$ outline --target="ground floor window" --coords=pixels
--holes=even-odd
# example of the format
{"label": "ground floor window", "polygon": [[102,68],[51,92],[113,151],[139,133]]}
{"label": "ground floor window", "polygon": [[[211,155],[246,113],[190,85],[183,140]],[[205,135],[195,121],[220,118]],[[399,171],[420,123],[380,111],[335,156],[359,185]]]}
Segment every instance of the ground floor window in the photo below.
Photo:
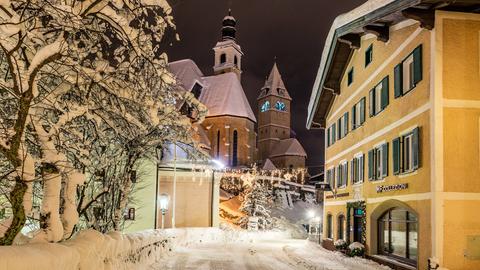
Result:
{"label": "ground floor window", "polygon": [[332,239],[333,237],[333,229],[332,231],[333,223],[332,216],[333,215],[329,214],[327,216],[327,222],[326,226],[327,226],[326,230],[327,238],[328,238]]}
{"label": "ground floor window", "polygon": [[404,262],[414,265],[416,265],[418,252],[418,221],[416,215],[404,209],[398,208],[393,208],[383,214],[378,221],[379,229],[379,233],[378,237],[379,241],[379,253],[392,257]]}
{"label": "ground floor window", "polygon": [[338,231],[337,238],[340,239],[345,239],[345,216],[343,215],[339,215],[338,218]]}

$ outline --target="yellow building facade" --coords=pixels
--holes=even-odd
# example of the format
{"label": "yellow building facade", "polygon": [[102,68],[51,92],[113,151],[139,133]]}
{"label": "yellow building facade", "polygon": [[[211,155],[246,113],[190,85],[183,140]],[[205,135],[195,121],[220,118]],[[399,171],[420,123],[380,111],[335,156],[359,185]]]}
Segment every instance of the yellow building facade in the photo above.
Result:
{"label": "yellow building facade", "polygon": [[[408,6],[406,1],[394,1],[387,6],[359,7],[354,13],[360,16],[343,15],[335,21],[333,43],[338,42],[336,46],[327,45],[309,106],[308,128],[325,128],[325,174],[331,190],[325,192],[323,227],[323,246],[333,249],[335,240],[343,239],[350,243],[359,242],[365,245],[367,257],[396,269],[430,269],[480,269],[480,220],[475,214],[475,210],[480,208],[480,93],[478,86],[480,82],[480,15],[466,12],[454,12],[446,10],[433,10],[434,21],[410,15],[415,2]],[[358,18],[367,18],[361,27],[363,32],[358,31]],[[380,25],[386,18],[396,18],[387,25]],[[341,76],[335,77],[335,69],[340,67]]]}

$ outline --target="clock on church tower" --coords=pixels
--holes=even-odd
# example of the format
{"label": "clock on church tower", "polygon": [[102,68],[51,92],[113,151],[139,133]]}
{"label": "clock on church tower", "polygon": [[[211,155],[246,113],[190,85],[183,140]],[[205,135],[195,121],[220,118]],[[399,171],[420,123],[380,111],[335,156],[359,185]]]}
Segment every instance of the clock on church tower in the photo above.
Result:
{"label": "clock on church tower", "polygon": [[287,139],[290,138],[291,120],[290,110],[291,98],[283,82],[276,63],[275,63],[265,84],[261,89],[259,97],[257,98],[259,115],[258,113],[258,150],[260,160],[264,160],[270,156],[274,147],[279,140]]}

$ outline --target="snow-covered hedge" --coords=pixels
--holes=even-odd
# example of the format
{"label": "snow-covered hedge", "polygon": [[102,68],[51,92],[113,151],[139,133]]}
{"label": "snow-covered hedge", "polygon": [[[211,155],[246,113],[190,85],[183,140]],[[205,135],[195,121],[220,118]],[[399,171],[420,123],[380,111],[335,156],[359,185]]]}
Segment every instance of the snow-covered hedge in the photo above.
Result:
{"label": "snow-covered hedge", "polygon": [[348,246],[349,252],[348,250],[348,255],[352,257],[357,256],[364,256],[365,252],[365,246],[362,244],[358,242],[353,242]]}
{"label": "snow-covered hedge", "polygon": [[153,264],[163,254],[167,252],[171,249],[172,239],[167,232],[158,230],[152,230],[129,234],[124,234],[117,232],[110,233],[105,235],[93,230],[87,230],[80,233],[74,239],[60,243],[35,243],[18,246],[4,246],[0,247],[0,269],[18,270],[37,269],[60,270],[84,270],[138,269]]}

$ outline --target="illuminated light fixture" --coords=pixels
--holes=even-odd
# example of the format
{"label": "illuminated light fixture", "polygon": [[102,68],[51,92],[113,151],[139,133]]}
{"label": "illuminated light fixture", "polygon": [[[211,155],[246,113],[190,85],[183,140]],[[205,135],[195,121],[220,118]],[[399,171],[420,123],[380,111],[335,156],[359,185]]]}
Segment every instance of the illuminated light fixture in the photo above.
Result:
{"label": "illuminated light fixture", "polygon": [[163,193],[158,196],[158,198],[159,206],[161,211],[162,217],[162,229],[164,229],[164,223],[166,211],[168,210],[168,206],[170,198],[169,194]]}
{"label": "illuminated light fixture", "polygon": [[216,169],[221,170],[225,168],[225,166],[221,161],[217,160],[212,160],[212,161],[215,165]]}

